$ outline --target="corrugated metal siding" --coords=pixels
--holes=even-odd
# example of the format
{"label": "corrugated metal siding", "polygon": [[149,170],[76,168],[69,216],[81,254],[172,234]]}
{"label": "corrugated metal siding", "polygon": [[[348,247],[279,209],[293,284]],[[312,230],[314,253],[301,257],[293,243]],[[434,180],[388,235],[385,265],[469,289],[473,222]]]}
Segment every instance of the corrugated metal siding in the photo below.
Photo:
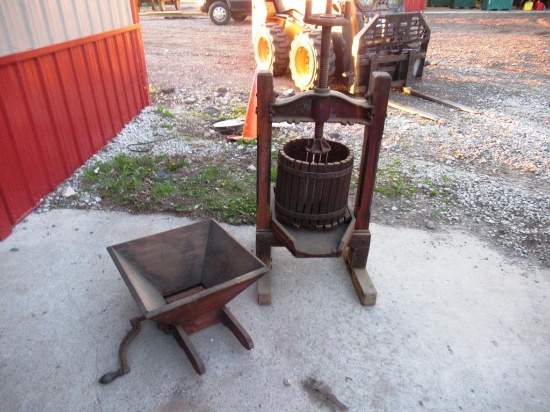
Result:
{"label": "corrugated metal siding", "polygon": [[[11,230],[10,220],[5,206],[4,204],[4,200],[3,200],[0,192],[0,234],[9,234]],[[4,237],[0,237],[1,240]]]}
{"label": "corrugated metal siding", "polygon": [[122,129],[144,107],[150,104],[143,46],[139,25],[133,25],[126,28],[38,50],[0,58],[0,240],[9,235],[11,228],[35,208],[42,198],[53,190]]}
{"label": "corrugated metal siding", "polygon": [[29,50],[45,47],[126,27],[133,24],[131,1],[124,0],[0,0],[0,57]]}

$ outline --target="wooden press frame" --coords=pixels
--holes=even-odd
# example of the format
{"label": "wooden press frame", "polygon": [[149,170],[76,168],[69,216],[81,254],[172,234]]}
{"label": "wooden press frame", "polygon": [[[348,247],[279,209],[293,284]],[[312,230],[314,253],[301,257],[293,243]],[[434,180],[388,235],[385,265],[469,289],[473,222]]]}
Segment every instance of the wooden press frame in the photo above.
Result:
{"label": "wooden press frame", "polygon": [[[376,303],[377,292],[366,269],[371,237],[369,226],[376,173],[388,102],[391,80],[389,74],[381,72],[372,73],[369,85],[370,89],[364,99],[354,99],[337,91],[319,90],[304,92],[287,99],[276,98],[273,89],[273,75],[268,71],[260,71],[257,75],[257,200],[256,225],[256,256],[271,269],[271,248],[284,246],[296,257],[337,257],[343,255],[361,304],[369,306]],[[272,122],[287,122],[292,123],[316,121],[348,125],[358,123],[365,126],[362,150],[360,161],[358,186],[352,221],[348,225],[334,231],[319,231],[286,227],[277,221],[273,208],[273,198],[271,176]],[[271,270],[258,281],[258,303],[263,304],[271,304],[272,298],[271,275]],[[333,245],[322,251],[310,247],[321,239]]]}

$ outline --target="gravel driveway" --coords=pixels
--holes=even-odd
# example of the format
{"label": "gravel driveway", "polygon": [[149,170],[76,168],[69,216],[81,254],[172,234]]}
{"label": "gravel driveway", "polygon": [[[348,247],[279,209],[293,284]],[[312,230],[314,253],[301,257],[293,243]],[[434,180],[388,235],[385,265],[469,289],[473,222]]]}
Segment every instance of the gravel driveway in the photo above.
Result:
{"label": "gravel driveway", "polygon": [[[395,92],[391,99],[433,113],[443,119],[436,122],[389,108],[380,162],[379,186],[400,185],[403,190],[393,197],[377,193],[374,201],[373,222],[443,231],[460,229],[471,232],[504,250],[510,259],[528,259],[530,264],[550,266],[550,101],[547,94],[550,89],[550,14],[545,12],[478,12],[427,13],[425,17],[432,31],[422,90],[478,109],[481,114],[470,114]],[[235,165],[245,170],[255,164],[255,147],[226,142],[226,137],[213,131],[203,114],[215,115],[236,107],[246,107],[255,67],[251,45],[251,20],[220,27],[215,26],[206,18],[170,19],[142,17],[143,38],[154,105],[168,107],[179,120],[179,132],[190,138],[156,144],[152,150],[159,152],[176,151],[198,159],[206,153],[215,153],[237,161]],[[127,149],[128,144],[162,139],[164,131],[157,126],[161,121],[152,109],[145,109],[95,160]],[[95,208],[102,208],[101,201],[91,194],[81,193],[71,200],[61,199],[61,187],[41,205],[44,210],[55,205]],[[362,128],[329,125],[326,129],[329,136],[350,146],[358,153],[362,134]],[[311,133],[310,126],[298,125],[276,130],[274,136],[279,141]],[[275,80],[275,90],[281,93],[289,93],[293,87],[288,75]],[[69,183],[78,189],[78,171]]]}

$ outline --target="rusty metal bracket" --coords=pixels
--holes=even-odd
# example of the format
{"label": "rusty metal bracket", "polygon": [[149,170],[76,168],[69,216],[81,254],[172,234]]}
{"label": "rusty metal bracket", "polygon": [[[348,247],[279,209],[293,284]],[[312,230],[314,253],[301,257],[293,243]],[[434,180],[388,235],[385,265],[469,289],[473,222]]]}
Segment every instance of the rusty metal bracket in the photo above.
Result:
{"label": "rusty metal bracket", "polygon": [[[324,113],[322,117],[328,123],[339,123],[345,125],[359,124],[366,125],[371,125],[374,107],[368,103],[365,99],[355,99],[340,92],[331,90],[330,92],[321,94],[314,90],[301,93],[298,95],[288,98],[276,98],[274,102],[270,105],[271,118],[271,122],[286,122],[290,123],[311,122],[319,122],[315,117],[319,107],[317,101],[320,99],[326,99],[322,106],[329,111],[328,116]],[[316,108],[315,112],[312,108]]]}

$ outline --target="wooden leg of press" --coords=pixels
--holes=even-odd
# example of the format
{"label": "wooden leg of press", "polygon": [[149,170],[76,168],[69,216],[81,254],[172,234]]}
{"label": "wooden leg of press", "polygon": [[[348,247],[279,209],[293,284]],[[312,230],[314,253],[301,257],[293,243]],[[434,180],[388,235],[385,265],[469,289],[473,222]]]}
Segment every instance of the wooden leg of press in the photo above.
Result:
{"label": "wooden leg of press", "polygon": [[377,297],[377,291],[366,269],[366,265],[370,247],[370,233],[367,229],[355,232],[349,246],[344,253],[344,259],[349,270],[352,281],[357,294],[362,305],[367,306],[371,306],[375,305]]}
{"label": "wooden leg of press", "polygon": [[246,349],[251,350],[254,346],[252,339],[243,327],[234,316],[226,306],[223,306],[221,316],[222,322],[235,336],[239,341]]}
{"label": "wooden leg of press", "polygon": [[270,268],[270,271],[265,274],[257,281],[258,295],[258,303],[261,305],[270,305],[272,302],[272,282],[271,259],[271,246],[267,245],[263,242],[256,241],[256,252],[257,256],[264,264]]}
{"label": "wooden leg of press", "polygon": [[203,362],[188,336],[182,327],[178,325],[174,329],[174,335],[179,345],[184,351],[196,372],[200,375],[205,374],[206,370]]}
{"label": "wooden leg of press", "polygon": [[272,301],[272,292],[271,279],[272,275],[270,271],[260,278],[257,283],[258,291],[258,303],[261,305],[271,305]]}
{"label": "wooden leg of press", "polygon": [[377,295],[377,291],[366,269],[367,268],[359,268],[349,267],[351,278],[357,294],[362,305],[367,306],[372,306],[376,304]]}

